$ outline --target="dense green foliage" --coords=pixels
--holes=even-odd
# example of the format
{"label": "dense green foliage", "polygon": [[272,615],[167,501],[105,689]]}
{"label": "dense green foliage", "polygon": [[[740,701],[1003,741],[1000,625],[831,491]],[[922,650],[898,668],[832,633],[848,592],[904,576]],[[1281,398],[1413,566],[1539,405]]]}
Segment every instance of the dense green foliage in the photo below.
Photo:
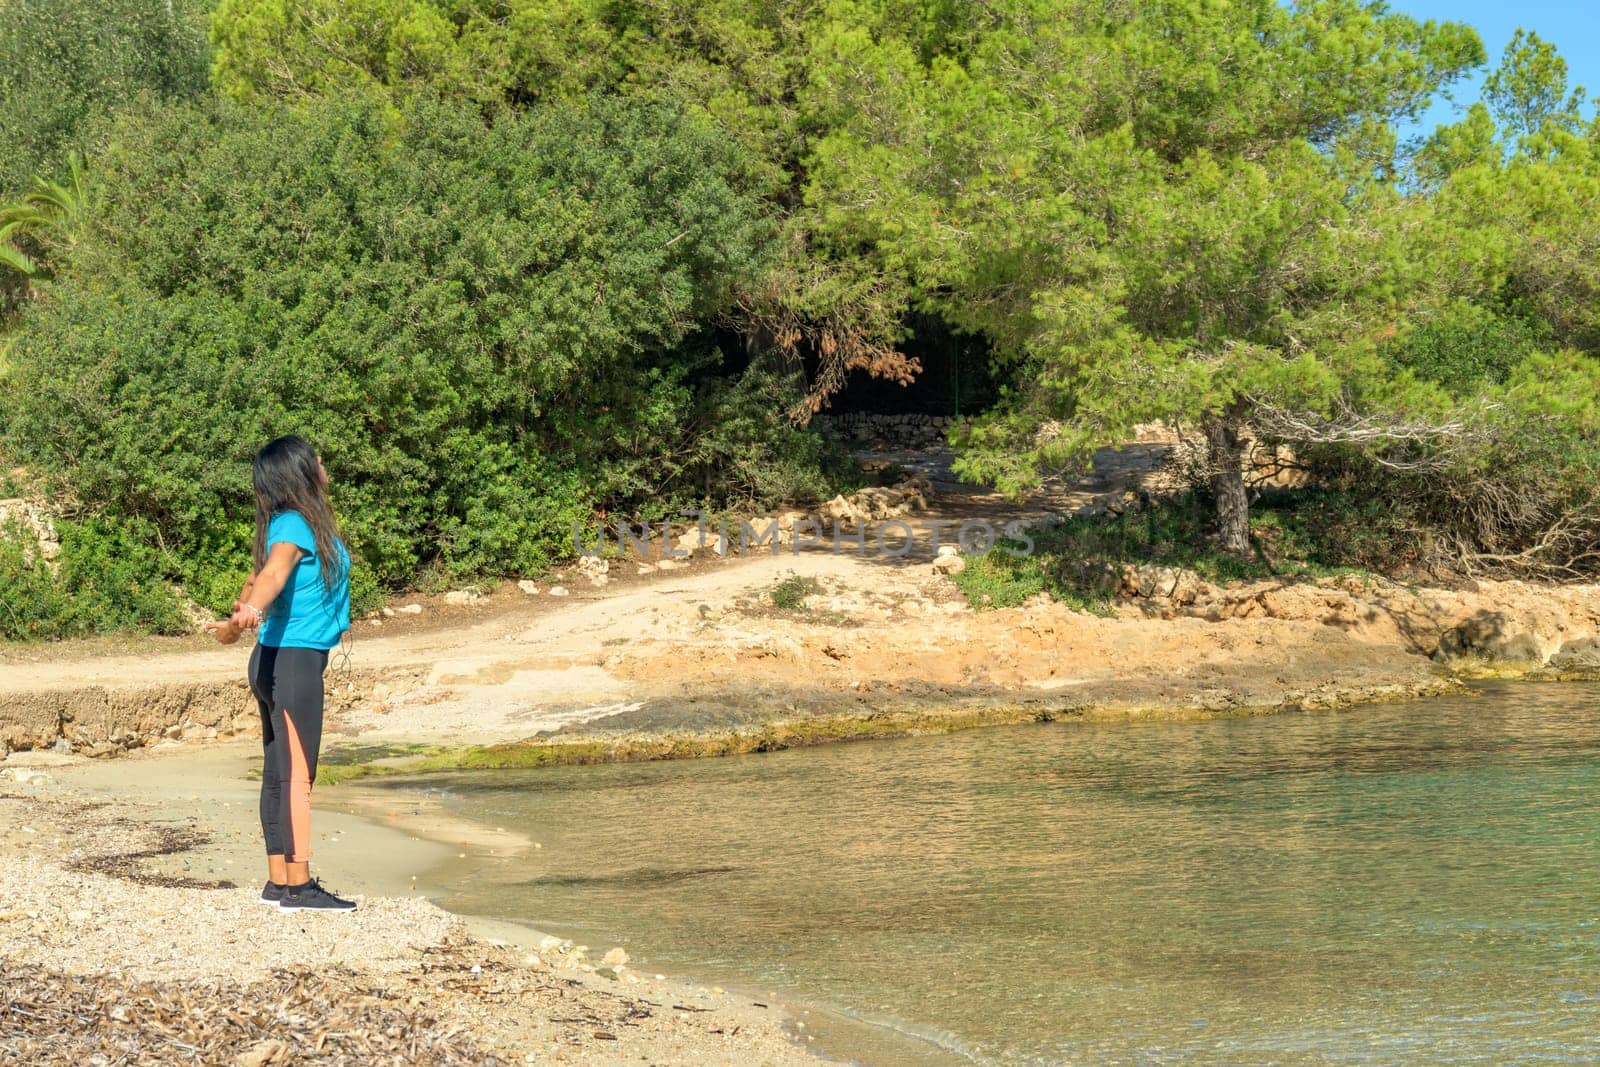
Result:
{"label": "dense green foliage", "polygon": [[159,578],[163,569],[149,529],[138,522],[56,521],[61,554],[47,565],[32,533],[14,522],[0,529],[0,611],[0,639],[58,638],[102,633],[132,627],[163,633],[182,633],[189,624],[172,589]]}
{"label": "dense green foliage", "polygon": [[[136,557],[212,608],[226,604],[245,565],[248,455],[264,437],[295,429],[323,449],[369,599],[385,586],[539,569],[566,552],[572,521],[817,497],[840,485],[839,456],[800,423],[856,372],[905,381],[919,370],[901,345],[919,315],[983,340],[999,400],[956,431],[962,474],[1018,492],[1154,419],[1198,428],[1212,459],[1183,515],[1199,566],[1220,552],[1247,569],[1276,554],[1308,566],[1445,567],[1571,576],[1599,569],[1600,127],[1550,42],[1519,32],[1463,120],[1408,148],[1395,129],[1487,57],[1470,27],[1417,20],[1365,0],[993,0],[777,0],[771,3],[589,0],[0,0],[0,195],[0,361],[0,450],[112,527],[159,539],[163,552]],[[1250,499],[1237,460],[1249,436],[1292,445],[1324,487],[1296,506]],[[1113,556],[1168,543],[1164,530],[1123,521],[1093,545],[1087,527],[1055,551]],[[1047,581],[1048,560],[988,577],[1021,590]]]}
{"label": "dense green foliage", "polygon": [[146,93],[169,98],[189,98],[206,90],[208,54],[203,6],[191,0],[0,0],[0,198],[27,192],[35,176],[53,179],[64,173],[67,151],[79,146],[86,132],[111,108]]}
{"label": "dense green foliage", "polygon": [[[774,382],[754,372],[731,384],[695,376],[717,353],[695,330],[727,302],[729,287],[759,268],[764,224],[749,197],[726,179],[736,150],[706,124],[672,107],[574,103],[485,126],[474,117],[423,100],[409,107],[396,126],[364,102],[285,109],[159,107],[121,125],[96,164],[104,207],[97,226],[74,250],[71,271],[25,320],[10,381],[6,431],[43,473],[57,476],[84,500],[150,522],[184,562],[184,583],[207,603],[226,603],[248,557],[248,458],[263,439],[294,428],[315,441],[338,480],[333,493],[353,548],[380,583],[415,582],[424,563],[451,573],[535,571],[566,550],[573,525],[601,504],[665,508],[701,492],[734,453],[773,450],[804,471],[772,415]],[[756,496],[806,487],[746,470],[716,488]]]}

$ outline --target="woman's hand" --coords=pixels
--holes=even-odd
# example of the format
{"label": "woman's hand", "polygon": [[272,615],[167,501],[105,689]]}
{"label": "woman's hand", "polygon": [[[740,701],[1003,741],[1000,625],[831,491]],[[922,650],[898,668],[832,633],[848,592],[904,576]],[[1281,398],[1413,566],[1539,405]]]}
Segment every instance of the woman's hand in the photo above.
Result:
{"label": "woman's hand", "polygon": [[259,609],[244,603],[236,605],[233,613],[228,621],[230,625],[241,631],[260,625],[263,617]]}

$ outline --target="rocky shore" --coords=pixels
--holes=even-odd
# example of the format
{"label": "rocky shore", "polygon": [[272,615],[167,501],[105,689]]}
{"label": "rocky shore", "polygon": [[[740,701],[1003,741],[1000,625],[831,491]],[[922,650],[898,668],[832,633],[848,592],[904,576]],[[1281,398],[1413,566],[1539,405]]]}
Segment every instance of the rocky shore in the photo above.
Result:
{"label": "rocky shore", "polygon": [[[526,581],[481,596],[420,598],[415,612],[379,614],[357,623],[348,663],[335,655],[329,674],[329,767],[348,761],[339,751],[531,743],[576,761],[705,754],[1036,719],[1185,717],[1327,707],[1435,693],[1473,677],[1579,678],[1600,675],[1600,587],[1481,581],[1451,589],[1419,588],[1371,576],[1269,580],[1214,587],[1188,572],[1159,567],[1125,568],[1103,575],[1114,609],[1108,617],[1084,614],[1040,596],[1017,608],[977,611],[944,573],[953,557],[885,559],[818,549],[727,559],[706,548],[668,570],[608,565],[604,581],[584,580],[592,562],[564,577],[571,595],[553,598]],[[0,753],[46,749],[110,758],[132,750],[255,735],[258,715],[242,681],[247,647],[220,648],[196,637],[156,639],[114,654],[83,654],[70,645],[0,650]]]}

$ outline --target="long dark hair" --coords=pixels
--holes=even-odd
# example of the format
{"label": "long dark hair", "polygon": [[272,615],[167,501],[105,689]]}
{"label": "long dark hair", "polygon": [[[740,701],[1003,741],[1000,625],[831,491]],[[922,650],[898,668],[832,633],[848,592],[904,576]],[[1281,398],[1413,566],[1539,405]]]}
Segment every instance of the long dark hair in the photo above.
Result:
{"label": "long dark hair", "polygon": [[297,435],[287,435],[270,441],[257,452],[251,466],[256,505],[256,524],[254,546],[255,567],[258,572],[264,565],[267,553],[266,536],[273,514],[292,510],[301,513],[312,529],[325,587],[330,594],[340,575],[341,561],[337,546],[339,535],[338,526],[326,493],[315,451],[305,439]]}

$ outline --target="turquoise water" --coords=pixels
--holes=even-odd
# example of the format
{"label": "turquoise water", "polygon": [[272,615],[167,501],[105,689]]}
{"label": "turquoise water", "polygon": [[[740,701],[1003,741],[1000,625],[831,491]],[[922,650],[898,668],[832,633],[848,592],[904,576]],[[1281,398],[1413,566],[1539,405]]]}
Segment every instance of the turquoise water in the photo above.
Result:
{"label": "turquoise water", "polygon": [[1600,1045],[1600,686],[1497,686],[1472,697],[1328,713],[1176,724],[1032,726],[695,762],[450,775],[426,781],[459,814],[528,833],[544,847],[525,858],[473,866],[441,885],[443,906],[525,921],[601,948],[621,943],[645,966],[788,995],[900,1028],[976,1062],[1006,1064],[1472,1064],[1597,1062]]}

